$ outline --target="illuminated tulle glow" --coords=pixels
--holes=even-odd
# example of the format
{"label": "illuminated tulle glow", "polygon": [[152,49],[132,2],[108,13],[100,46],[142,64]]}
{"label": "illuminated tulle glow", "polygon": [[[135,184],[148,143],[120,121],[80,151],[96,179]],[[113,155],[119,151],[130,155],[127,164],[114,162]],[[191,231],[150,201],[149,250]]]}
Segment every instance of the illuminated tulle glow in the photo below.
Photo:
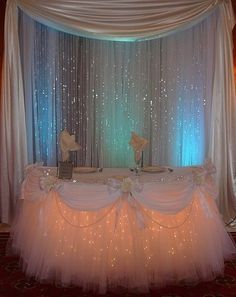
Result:
{"label": "illuminated tulle glow", "polygon": [[[24,182],[22,189],[22,204],[12,226],[12,246],[20,255],[23,261],[26,274],[34,277],[40,281],[54,281],[61,285],[77,285],[86,290],[93,290],[100,293],[105,293],[107,289],[120,286],[140,292],[148,292],[150,285],[161,286],[181,281],[206,281],[211,280],[224,272],[224,261],[232,258],[236,251],[233,241],[228,234],[218,212],[214,199],[216,192],[210,175],[202,175],[202,167],[193,172],[191,168],[176,170],[172,173],[162,173],[163,182],[159,174],[151,175],[153,182],[150,181],[150,174],[141,176],[144,187],[135,189],[132,179],[125,178],[118,189],[114,187],[115,192],[108,194],[106,185],[102,182],[101,175],[110,174],[103,172],[97,174],[97,181],[94,176],[81,175],[78,182],[62,182],[49,175],[43,175],[44,170],[49,174],[53,169],[38,169],[32,165],[33,170]],[[145,198],[140,200],[138,193]],[[126,168],[124,172],[129,172]]]}

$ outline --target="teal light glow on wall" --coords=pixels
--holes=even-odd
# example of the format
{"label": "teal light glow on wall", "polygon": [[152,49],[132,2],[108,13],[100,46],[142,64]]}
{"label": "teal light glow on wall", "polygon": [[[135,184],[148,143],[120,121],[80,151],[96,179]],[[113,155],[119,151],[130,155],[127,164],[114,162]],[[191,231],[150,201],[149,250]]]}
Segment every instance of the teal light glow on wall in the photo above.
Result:
{"label": "teal light glow on wall", "polygon": [[[173,36],[145,42],[117,42],[83,38],[52,30],[40,24],[35,24],[35,27],[25,26],[25,32],[29,28],[33,28],[31,41],[35,47],[33,64],[24,63],[24,72],[28,80],[27,85],[29,89],[29,101],[33,97],[32,108],[27,109],[29,126],[31,118],[34,124],[27,138],[32,144],[32,161],[44,161],[45,164],[55,166],[60,156],[60,152],[58,144],[58,136],[62,129],[67,128],[70,133],[75,135],[82,149],[73,156],[76,166],[123,167],[134,167],[134,153],[129,144],[132,130],[150,142],[144,152],[144,165],[158,165],[185,166],[202,164],[205,157],[205,132],[207,128],[205,124],[205,103],[211,96],[205,92],[207,78],[206,57],[209,61],[209,56],[205,56],[199,40],[202,36],[202,25],[194,30],[194,40],[191,32],[180,32],[177,37]],[[27,56],[27,43],[24,44],[25,37],[22,41],[22,51],[25,55],[25,61],[31,62]]]}
{"label": "teal light glow on wall", "polygon": [[[179,103],[177,107],[178,111],[177,113],[176,126],[176,131],[175,146],[173,147],[173,151],[176,150],[175,159],[175,166],[181,166],[200,165],[204,162],[205,150],[205,144],[204,121],[204,108],[202,105],[201,100],[197,98],[185,99],[179,97]],[[197,112],[193,113],[193,110],[197,110]]]}
{"label": "teal light glow on wall", "polygon": [[124,104],[125,100],[121,97],[119,99],[117,96],[115,100],[110,100],[108,99],[107,103],[104,107],[102,118],[102,129],[100,133],[102,137],[101,139],[103,156],[103,166],[116,167],[129,167],[133,166],[134,162],[134,158],[133,151],[129,144],[131,136],[131,132],[134,128],[135,116],[130,114],[127,110],[127,106]]}

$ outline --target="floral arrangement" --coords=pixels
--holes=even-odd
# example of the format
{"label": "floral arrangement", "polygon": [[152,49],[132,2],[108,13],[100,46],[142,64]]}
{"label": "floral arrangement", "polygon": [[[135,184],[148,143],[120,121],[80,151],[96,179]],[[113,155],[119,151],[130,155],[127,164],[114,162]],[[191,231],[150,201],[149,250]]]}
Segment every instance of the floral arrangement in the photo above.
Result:
{"label": "floral arrangement", "polygon": [[48,175],[41,177],[40,180],[40,187],[43,191],[47,192],[51,191],[58,182],[58,180],[56,176]]}
{"label": "floral arrangement", "polygon": [[128,177],[128,178],[123,179],[122,183],[121,184],[121,191],[125,193],[130,192],[131,192],[132,189],[134,185],[134,183],[132,179]]}
{"label": "floral arrangement", "polygon": [[135,162],[141,161],[140,160],[142,156],[142,152],[148,143],[148,140],[144,139],[146,138],[141,137],[137,134],[134,132],[131,133],[131,138],[129,143],[133,148],[135,156]]}
{"label": "floral arrangement", "polygon": [[69,157],[69,152],[72,151],[77,151],[82,148],[81,147],[75,140],[75,135],[70,135],[67,131],[65,128],[60,134],[60,138],[59,136],[60,143],[59,141],[62,157],[62,161],[68,161]]}

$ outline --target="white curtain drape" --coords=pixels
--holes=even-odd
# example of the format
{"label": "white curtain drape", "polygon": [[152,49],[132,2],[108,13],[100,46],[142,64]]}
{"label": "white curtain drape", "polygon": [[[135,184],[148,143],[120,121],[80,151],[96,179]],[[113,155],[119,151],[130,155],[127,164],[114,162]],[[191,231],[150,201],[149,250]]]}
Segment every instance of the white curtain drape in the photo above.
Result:
{"label": "white curtain drape", "polygon": [[[5,53],[3,71],[3,88],[1,114],[1,177],[0,181],[1,207],[1,221],[10,223],[22,179],[24,167],[32,158],[29,138],[28,147],[26,138],[30,135],[29,130],[33,128],[25,124],[30,122],[29,118],[25,119],[25,110],[28,117],[27,108],[31,110],[34,101],[29,102],[25,100],[28,91],[29,97],[32,91],[23,84],[22,73],[30,82],[33,74],[35,60],[27,59],[27,52],[23,52],[24,67],[22,72],[18,33],[18,7],[34,19],[55,29],[81,36],[114,41],[142,41],[174,34],[161,41],[157,41],[157,47],[162,46],[162,53],[167,53],[169,59],[163,67],[167,69],[171,66],[170,61],[175,61],[175,54],[170,52],[168,45],[173,45],[174,35],[187,28],[191,28],[214,13],[218,16],[217,21],[212,17],[213,34],[209,30],[201,47],[206,47],[206,40],[211,40],[208,55],[198,60],[202,63],[207,62],[206,72],[201,70],[207,83],[207,88],[203,83],[201,87],[208,105],[200,113],[204,114],[208,111],[210,116],[206,118],[205,126],[209,126],[204,136],[205,142],[205,157],[211,157],[217,168],[220,191],[219,200],[219,207],[226,220],[234,215],[234,195],[232,186],[233,170],[233,152],[235,152],[235,138],[232,134],[236,127],[234,119],[235,111],[235,95],[233,77],[232,46],[231,33],[234,23],[233,13],[230,1],[130,1],[55,1],[9,0],[7,3],[5,25]],[[127,46],[123,45],[123,50],[131,46],[127,44]],[[28,34],[33,34],[29,26]],[[55,48],[55,43],[51,41],[51,45]],[[212,47],[216,48],[212,56]],[[55,108],[52,107],[51,112],[55,113]],[[102,46],[98,40],[98,48]],[[162,92],[165,88],[162,82]],[[33,44],[28,49],[29,53]],[[195,131],[200,127],[194,127]],[[166,104],[170,106],[171,101]],[[114,44],[114,48],[119,46]],[[108,115],[112,112],[108,110]],[[192,108],[190,103],[189,110]],[[198,66],[200,70],[202,66]]]}
{"label": "white curtain drape", "polygon": [[[55,166],[60,156],[57,143],[60,132],[64,129],[75,135],[77,141],[83,148],[71,157],[76,164],[80,165],[104,167],[133,167],[134,157],[129,142],[132,130],[143,136],[150,142],[143,155],[143,165],[160,164],[174,166],[197,165],[203,163],[209,143],[207,122],[211,113],[211,97],[205,90],[212,90],[212,81],[207,79],[209,68],[213,73],[213,64],[215,43],[212,37],[215,33],[213,23],[217,24],[218,14],[216,10],[211,17],[190,29],[162,38],[140,42],[122,42],[98,40],[74,36],[54,30],[34,21],[25,14],[20,14],[20,42],[26,110],[26,119],[29,162],[43,162],[48,165]],[[208,47],[202,47],[206,42],[210,43]]]}
{"label": "white curtain drape", "polygon": [[173,1],[165,0],[160,1],[152,0],[123,0],[79,1],[75,0],[65,1],[58,0],[50,1],[46,1],[18,0],[17,2],[19,7],[37,21],[60,30],[81,36],[92,37],[98,39],[104,39],[124,41],[144,40],[167,34],[176,30],[182,29],[192,25],[197,22],[213,9],[221,1],[217,0],[200,0],[196,1],[180,0]]}

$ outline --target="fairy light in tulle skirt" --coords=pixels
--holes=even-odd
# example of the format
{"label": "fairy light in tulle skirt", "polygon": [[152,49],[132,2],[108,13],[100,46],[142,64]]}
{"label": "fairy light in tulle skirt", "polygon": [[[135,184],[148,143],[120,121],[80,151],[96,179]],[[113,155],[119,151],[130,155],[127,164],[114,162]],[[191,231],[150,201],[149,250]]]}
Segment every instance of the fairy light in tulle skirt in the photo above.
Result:
{"label": "fairy light in tulle skirt", "polygon": [[[82,225],[77,224],[77,225],[73,223],[68,219],[66,217],[66,210],[62,210],[63,206],[62,202],[58,201],[59,197],[57,196],[56,195],[56,200],[58,209],[64,221],[65,221],[72,226],[78,228],[88,228],[98,224],[101,221],[108,216],[111,211],[113,211],[114,208],[119,201],[118,200],[113,203],[103,215],[94,222]],[[88,214],[86,216],[86,222],[89,222],[90,218]],[[110,223],[108,219],[106,222],[106,223]],[[75,219],[75,216],[74,217]]]}
{"label": "fairy light in tulle skirt", "polygon": [[[158,225],[159,225],[160,229],[158,230],[161,230],[161,228],[170,229],[176,229],[180,227],[186,223],[190,218],[190,216],[192,212],[193,204],[195,200],[193,198],[190,203],[184,210],[186,213],[182,220],[180,222],[176,222],[172,225],[168,224],[169,219],[171,218],[171,215],[167,215],[163,220],[167,222],[166,224],[161,222],[162,220],[159,220],[155,219],[155,215],[153,211],[151,211],[151,216],[149,211],[146,209],[135,199],[131,193],[128,195],[131,195],[135,204],[137,214],[138,216],[138,212],[143,215],[145,216],[151,221]],[[107,217],[114,209],[118,207],[120,208],[120,199],[124,199],[122,198],[118,199],[109,207],[107,209],[102,215],[93,222],[88,224],[89,220],[89,216],[87,213],[86,218],[86,224],[80,224],[78,223],[76,224],[70,221],[66,216],[67,211],[63,208],[64,204],[60,201],[59,202],[59,197],[60,196],[56,195],[56,201],[58,210],[64,220],[69,224],[74,227],[79,228],[88,228],[98,224],[101,221],[106,218],[106,223],[110,225],[110,221],[107,218]],[[127,214],[122,218],[128,220],[128,216]],[[135,220],[131,222],[135,226],[137,222]],[[147,226],[145,221],[144,226],[144,227],[149,227],[149,223]],[[121,232],[125,234],[125,229],[122,229]],[[118,219],[120,222],[120,217],[116,217],[116,221]],[[115,215],[117,216],[117,211]],[[75,219],[75,216],[72,217]],[[163,217],[163,215],[160,216]]]}
{"label": "fairy light in tulle skirt", "polygon": [[[82,240],[90,247],[96,248],[99,241],[103,240],[103,236],[104,232],[108,232],[109,236],[107,243],[104,248],[98,248],[96,256],[93,256],[92,261],[99,263],[105,252],[109,250],[111,254],[110,258],[110,268],[114,270],[119,269],[120,261],[120,257],[126,257],[125,255],[132,257],[134,256],[133,242],[133,230],[143,233],[144,239],[146,233],[150,231],[152,232],[150,236],[144,240],[143,247],[143,252],[145,256],[145,267],[151,267],[154,256],[150,249],[151,246],[156,244],[161,233],[165,234],[166,230],[172,230],[176,228],[179,231],[174,231],[171,236],[172,240],[178,240],[178,246],[177,250],[175,246],[169,247],[166,252],[169,257],[174,257],[177,253],[178,249],[186,249],[193,241],[193,231],[187,227],[188,225],[192,226],[190,215],[195,204],[194,199],[192,201],[190,205],[179,214],[171,219],[172,216],[159,214],[156,212],[141,208],[148,219],[145,228],[141,229],[137,224],[137,219],[130,209],[130,205],[124,202],[123,207],[119,216],[119,221],[115,229],[113,226],[115,221],[117,201],[110,207],[108,207],[97,215],[89,214],[85,211],[80,218],[80,212],[78,212],[65,206],[57,197],[56,201],[60,215],[62,219],[61,224],[64,225],[63,229],[66,230],[66,223],[76,228],[84,228],[84,236],[82,236]],[[57,251],[57,256],[63,256],[67,253],[65,246],[66,238],[59,241],[62,249],[59,255]],[[80,248],[73,244],[68,247],[76,254],[79,252]],[[182,257],[184,259],[188,258],[188,255],[183,254]],[[86,225],[82,223],[86,221]],[[69,220],[73,218],[72,222]]]}

